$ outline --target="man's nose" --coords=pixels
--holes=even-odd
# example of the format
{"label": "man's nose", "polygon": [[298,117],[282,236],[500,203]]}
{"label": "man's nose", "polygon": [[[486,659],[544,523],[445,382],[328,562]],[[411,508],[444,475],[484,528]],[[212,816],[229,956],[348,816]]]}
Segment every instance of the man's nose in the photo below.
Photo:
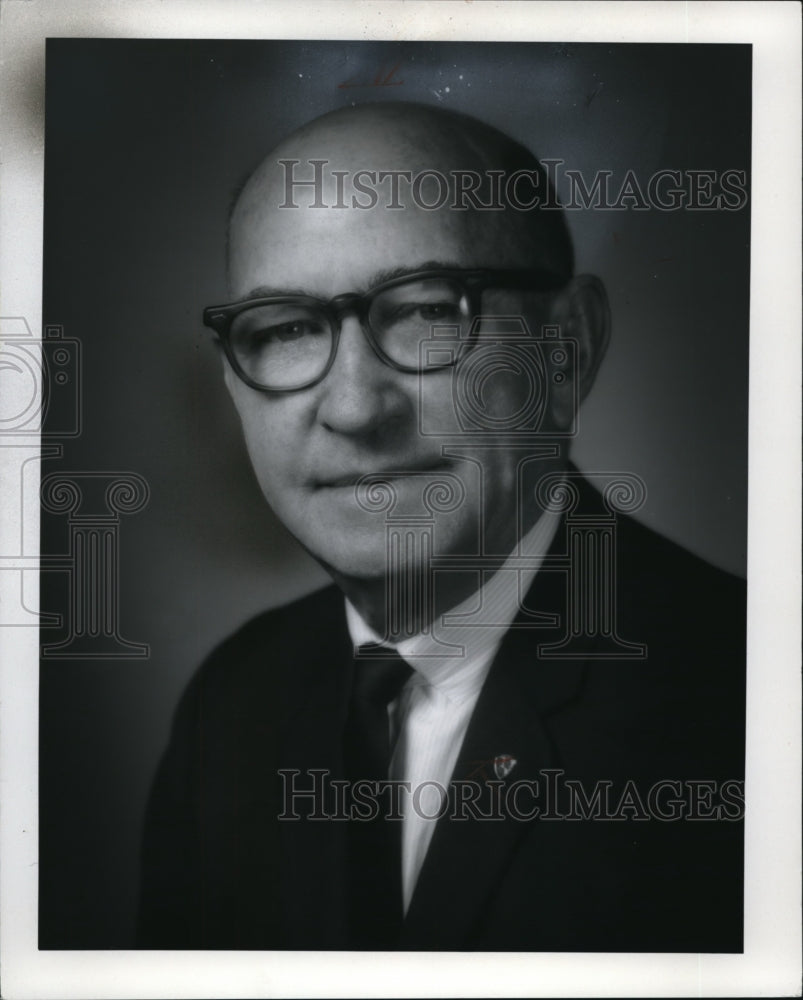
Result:
{"label": "man's nose", "polygon": [[318,411],[319,421],[330,430],[345,434],[355,435],[370,434],[386,424],[396,422],[412,413],[413,401],[400,383],[400,379],[409,378],[396,372],[380,360],[368,340],[357,317],[351,314],[343,318],[337,352],[331,368],[320,386],[322,394]]}

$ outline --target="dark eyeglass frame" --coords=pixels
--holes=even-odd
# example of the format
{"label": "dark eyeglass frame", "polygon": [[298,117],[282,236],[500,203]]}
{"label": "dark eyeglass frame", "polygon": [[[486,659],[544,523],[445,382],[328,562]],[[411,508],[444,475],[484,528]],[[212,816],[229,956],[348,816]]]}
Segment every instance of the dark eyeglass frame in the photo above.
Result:
{"label": "dark eyeglass frame", "polygon": [[[377,357],[390,368],[407,374],[420,374],[452,367],[473,345],[476,335],[466,342],[465,350],[450,361],[424,368],[398,363],[382,350],[370,325],[369,315],[374,299],[381,293],[398,286],[420,280],[442,279],[451,280],[460,285],[468,301],[471,315],[478,316],[481,293],[491,287],[525,289],[540,293],[557,291],[571,279],[543,269],[451,269],[423,270],[409,273],[375,285],[363,293],[343,293],[327,301],[312,296],[298,295],[284,295],[246,299],[234,303],[208,307],[203,310],[203,324],[216,332],[232,369],[244,383],[253,389],[270,394],[294,392],[316,385],[326,377],[336,358],[343,317],[350,312],[356,315],[366,338]],[[297,385],[277,388],[265,386],[251,378],[240,365],[230,341],[231,326],[236,317],[247,310],[261,306],[285,304],[290,302],[318,309],[330,322],[332,333],[332,342],[328,363],[320,374]]]}

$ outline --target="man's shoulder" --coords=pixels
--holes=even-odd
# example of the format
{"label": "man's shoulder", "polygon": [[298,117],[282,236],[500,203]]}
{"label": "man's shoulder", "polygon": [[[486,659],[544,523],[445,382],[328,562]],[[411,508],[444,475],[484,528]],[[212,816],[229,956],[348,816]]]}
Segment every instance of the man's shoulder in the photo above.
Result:
{"label": "man's shoulder", "polygon": [[661,533],[632,517],[620,516],[616,523],[617,550],[622,569],[630,579],[642,579],[645,583],[658,582],[665,586],[674,587],[677,582],[683,580],[686,587],[694,591],[715,592],[735,596],[744,592],[746,585],[743,578],[717,566]]}
{"label": "man's shoulder", "polygon": [[313,659],[308,655],[313,649],[333,648],[347,640],[343,594],[333,584],[286,604],[271,608],[249,619],[216,645],[203,661],[191,679],[187,689],[187,696],[191,698],[193,690],[203,690],[206,696],[221,695],[226,691],[236,689],[240,691],[268,689],[277,683],[289,669],[300,670]]}
{"label": "man's shoulder", "polygon": [[653,661],[664,659],[667,663],[684,664],[692,672],[699,663],[706,663],[706,675],[715,686],[722,671],[731,680],[735,672],[742,676],[744,667],[746,634],[747,587],[744,579],[718,567],[641,523],[623,516],[617,523],[615,579],[615,600],[617,619],[624,637],[649,644]]}
{"label": "man's shoulder", "polygon": [[309,636],[311,630],[318,631],[319,626],[325,627],[344,619],[344,600],[342,592],[334,585],[330,585],[284,604],[270,608],[249,619],[219,643],[210,656],[241,654],[246,654],[267,637],[281,639],[284,635]]}
{"label": "man's shoulder", "polygon": [[711,563],[647,523],[648,515],[635,517],[626,513],[611,513],[609,502],[598,490],[596,482],[572,467],[572,478],[577,488],[579,523],[586,522],[594,530],[612,531],[617,579],[636,597],[640,594],[650,600],[659,596],[672,602],[678,600],[689,606],[696,601],[708,604],[713,600],[727,603],[743,601],[746,593],[745,579]]}

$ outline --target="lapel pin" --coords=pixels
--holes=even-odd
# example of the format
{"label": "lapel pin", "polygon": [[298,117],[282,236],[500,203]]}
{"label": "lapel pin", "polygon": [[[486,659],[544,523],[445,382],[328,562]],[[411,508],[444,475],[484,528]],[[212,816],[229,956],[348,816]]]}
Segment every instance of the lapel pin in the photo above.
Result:
{"label": "lapel pin", "polygon": [[509,754],[502,754],[496,756],[493,761],[494,772],[497,779],[504,779],[509,775],[517,763],[517,759]]}

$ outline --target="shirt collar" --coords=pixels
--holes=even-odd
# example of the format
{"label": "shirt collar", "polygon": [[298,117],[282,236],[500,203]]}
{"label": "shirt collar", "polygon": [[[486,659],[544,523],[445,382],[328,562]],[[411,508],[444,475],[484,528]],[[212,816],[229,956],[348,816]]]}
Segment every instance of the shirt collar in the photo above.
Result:
{"label": "shirt collar", "polygon": [[[478,591],[442,616],[431,631],[407,638],[397,645],[397,653],[416,670],[412,683],[428,683],[457,703],[475,693],[483,683],[497,649],[520,607],[520,601],[529,589],[555,536],[561,517],[560,511],[546,510],[522,539],[500,570],[489,575]],[[362,618],[352,604],[346,599],[347,624],[355,647],[368,643],[381,643],[382,639]],[[533,562],[525,569],[512,568],[513,558],[528,556]]]}

